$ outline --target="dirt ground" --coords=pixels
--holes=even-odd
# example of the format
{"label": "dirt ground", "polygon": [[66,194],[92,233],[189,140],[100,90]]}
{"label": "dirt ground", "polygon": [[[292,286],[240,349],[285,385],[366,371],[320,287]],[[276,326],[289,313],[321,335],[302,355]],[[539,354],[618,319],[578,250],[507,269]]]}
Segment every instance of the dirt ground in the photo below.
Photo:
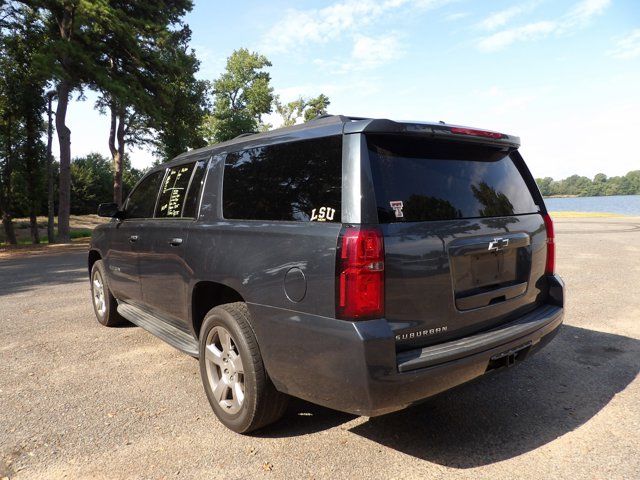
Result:
{"label": "dirt ground", "polygon": [[547,348],[523,364],[437,396],[411,409],[377,418],[355,417],[295,400],[281,423],[252,436],[241,436],[224,429],[213,416],[201,386],[197,362],[136,327],[110,329],[99,326],[92,314],[86,268],[86,246],[47,251],[37,255],[14,255],[0,259],[0,478],[18,479],[223,478],[361,478],[388,479],[437,478],[514,479],[640,479],[640,218],[619,218],[561,218],[557,220],[558,270],[567,283],[566,325]]}

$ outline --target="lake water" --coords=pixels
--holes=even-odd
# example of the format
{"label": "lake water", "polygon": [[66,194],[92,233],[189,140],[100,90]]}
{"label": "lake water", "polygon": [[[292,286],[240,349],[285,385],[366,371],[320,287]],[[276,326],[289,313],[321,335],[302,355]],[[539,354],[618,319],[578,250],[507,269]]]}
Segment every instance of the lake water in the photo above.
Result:
{"label": "lake water", "polygon": [[545,198],[545,203],[549,211],[567,211],[590,212],[601,212],[640,216],[640,195],[627,195],[623,196],[609,196],[587,197],[561,198]]}

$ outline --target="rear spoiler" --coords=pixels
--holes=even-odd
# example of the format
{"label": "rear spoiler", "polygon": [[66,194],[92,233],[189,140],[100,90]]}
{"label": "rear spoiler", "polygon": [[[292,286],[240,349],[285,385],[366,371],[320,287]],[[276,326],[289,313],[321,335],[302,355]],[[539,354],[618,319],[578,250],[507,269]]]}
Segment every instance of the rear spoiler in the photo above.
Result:
{"label": "rear spoiler", "polygon": [[454,125],[406,122],[398,122],[386,119],[365,119],[344,123],[343,134],[364,133],[378,133],[424,135],[430,138],[445,140],[462,141],[508,147],[516,149],[520,147],[520,138],[516,136],[490,131]]}

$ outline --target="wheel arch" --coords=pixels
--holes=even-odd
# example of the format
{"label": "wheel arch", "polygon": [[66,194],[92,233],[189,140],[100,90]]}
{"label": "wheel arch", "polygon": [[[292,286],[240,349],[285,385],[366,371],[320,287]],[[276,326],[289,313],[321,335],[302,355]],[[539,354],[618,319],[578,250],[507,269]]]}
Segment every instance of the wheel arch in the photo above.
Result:
{"label": "wheel arch", "polygon": [[196,338],[199,338],[201,326],[205,316],[213,308],[223,304],[237,302],[245,302],[243,296],[235,289],[225,284],[212,281],[199,281],[193,287],[191,295],[191,321],[193,332]]}
{"label": "wheel arch", "polygon": [[96,261],[103,259],[100,253],[100,252],[94,249],[93,249],[89,251],[88,258],[88,267],[89,275],[91,275],[92,268]]}

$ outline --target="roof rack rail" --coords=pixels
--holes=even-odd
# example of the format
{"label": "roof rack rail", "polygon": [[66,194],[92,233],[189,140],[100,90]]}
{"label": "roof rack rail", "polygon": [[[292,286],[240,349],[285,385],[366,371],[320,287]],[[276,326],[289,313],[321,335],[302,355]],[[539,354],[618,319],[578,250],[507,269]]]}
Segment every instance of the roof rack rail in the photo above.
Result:
{"label": "roof rack rail", "polygon": [[259,132],[247,132],[240,134],[233,138],[236,139],[240,138],[257,134]]}
{"label": "roof rack rail", "polygon": [[312,121],[328,118],[333,118],[340,119],[343,121],[351,121],[368,120],[371,118],[367,117],[361,117],[349,116],[338,114],[320,114],[312,119]]}

